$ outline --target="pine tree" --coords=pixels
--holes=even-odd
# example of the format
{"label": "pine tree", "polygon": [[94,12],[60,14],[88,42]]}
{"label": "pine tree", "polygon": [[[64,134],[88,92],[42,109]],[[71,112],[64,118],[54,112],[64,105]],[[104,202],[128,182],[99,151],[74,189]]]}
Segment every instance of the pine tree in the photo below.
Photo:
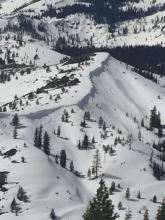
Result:
{"label": "pine tree", "polygon": [[4,105],[3,112],[6,112],[7,110],[6,105],[5,107]]}
{"label": "pine tree", "polygon": [[155,194],[153,198],[153,203],[157,203],[157,198]]}
{"label": "pine tree", "polygon": [[79,149],[83,148],[82,147],[81,142],[79,139],[78,148]]}
{"label": "pine tree", "polygon": [[65,120],[65,118],[64,113],[61,118],[62,122],[66,121]]}
{"label": "pine tree", "polygon": [[81,125],[80,123],[81,127],[85,128],[87,125],[85,118],[82,122],[81,120]]}
{"label": "pine tree", "polygon": [[50,138],[47,132],[45,132],[44,137],[43,145],[43,149],[46,155],[47,154],[49,157],[50,153]]}
{"label": "pine tree", "polygon": [[74,166],[73,161],[71,161],[70,166],[70,171],[73,172],[74,170]]}
{"label": "pine tree", "polygon": [[101,160],[99,152],[99,150],[97,149],[94,156],[93,161],[92,170],[93,168],[94,172],[95,178],[98,178],[98,176],[101,166]]}
{"label": "pine tree", "polygon": [[55,220],[58,218],[56,217],[54,209],[52,207],[50,215],[50,219]]}
{"label": "pine tree", "polygon": [[103,131],[106,131],[107,128],[106,123],[105,121],[103,124]]}
{"label": "pine tree", "polygon": [[74,109],[72,107],[71,112],[72,114],[75,113]]}
{"label": "pine tree", "polygon": [[142,139],[141,135],[141,131],[139,129],[138,136],[139,141],[141,141],[141,137]]}
{"label": "pine tree", "polygon": [[11,203],[10,208],[11,208],[11,212],[13,212],[17,204],[15,198],[14,198]]}
{"label": "pine tree", "polygon": [[29,199],[26,193],[22,187],[19,187],[17,194],[17,199],[26,203],[27,202],[29,202]]}
{"label": "pine tree", "polygon": [[132,219],[132,215],[131,210],[129,210],[126,212],[125,219],[123,220],[131,220]]}
{"label": "pine tree", "polygon": [[18,134],[16,126],[13,131],[13,138],[16,139],[17,139]]}
{"label": "pine tree", "polygon": [[87,149],[89,145],[89,139],[87,135],[85,134],[83,142],[83,148]]}
{"label": "pine tree", "polygon": [[37,147],[40,149],[42,148],[42,134],[43,126],[41,125],[39,130],[38,139]]}
{"label": "pine tree", "polygon": [[16,215],[17,217],[18,215],[18,214],[21,210],[21,208],[17,202],[16,202],[15,198],[14,198],[10,206],[11,212],[15,213]]}
{"label": "pine tree", "polygon": [[104,121],[102,117],[102,116],[99,117],[99,123],[98,121],[99,124],[100,129],[103,125]]}
{"label": "pine tree", "polygon": [[84,113],[84,120],[90,120],[90,112],[88,111]]}
{"label": "pine tree", "polygon": [[66,154],[65,150],[61,150],[60,159],[60,163],[61,167],[66,168],[66,161],[67,157],[66,159]]}
{"label": "pine tree", "polygon": [[91,179],[91,169],[89,167],[87,174],[88,178]]}
{"label": "pine tree", "polygon": [[16,113],[13,118],[12,121],[13,126],[17,127],[19,124],[19,118],[17,114],[18,113]]}
{"label": "pine tree", "polygon": [[127,188],[126,193],[126,199],[128,200],[130,197],[130,190],[131,189]]}
{"label": "pine tree", "polygon": [[113,220],[117,219],[117,215],[118,214],[114,213],[114,205],[113,205],[111,200],[109,197],[108,189],[107,188],[103,179],[102,178],[99,184],[99,189],[98,187],[96,195],[90,203],[89,206],[83,216],[83,219],[86,220]]}
{"label": "pine tree", "polygon": [[57,136],[59,136],[60,138],[61,134],[61,129],[59,125],[57,131]]}
{"label": "pine tree", "polygon": [[35,133],[34,142],[34,146],[37,147],[38,145],[38,128],[36,128]]}
{"label": "pine tree", "polygon": [[164,220],[165,218],[165,199],[163,199],[163,200],[160,207],[159,208],[157,214],[157,219],[155,220]]}
{"label": "pine tree", "polygon": [[93,144],[97,143],[95,141],[94,135],[92,139],[92,144]]}
{"label": "pine tree", "polygon": [[149,220],[149,214],[147,208],[144,214],[144,219],[142,220]]}
{"label": "pine tree", "polygon": [[162,138],[163,131],[162,126],[161,124],[158,129],[158,137],[161,138]]}
{"label": "pine tree", "polygon": [[141,194],[140,189],[137,196],[138,199],[141,199]]}
{"label": "pine tree", "polygon": [[121,200],[118,204],[118,208],[120,211],[123,207],[123,206],[121,202]]}
{"label": "pine tree", "polygon": [[142,117],[141,126],[142,127],[144,127],[144,119]]}
{"label": "pine tree", "polygon": [[115,192],[116,186],[114,180],[111,184],[110,190],[110,194],[113,194],[114,190]]}

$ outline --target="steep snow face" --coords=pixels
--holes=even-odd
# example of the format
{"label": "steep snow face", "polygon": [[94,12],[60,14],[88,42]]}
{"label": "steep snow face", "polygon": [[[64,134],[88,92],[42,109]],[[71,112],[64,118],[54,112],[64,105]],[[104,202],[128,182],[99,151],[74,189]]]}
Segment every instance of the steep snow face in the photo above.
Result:
{"label": "steep snow face", "polygon": [[[8,184],[4,186],[9,189],[4,198],[8,200],[2,201],[3,211],[8,212],[0,217],[0,219],[27,219],[31,218],[48,220],[51,208],[53,208],[60,219],[65,220],[69,218],[73,220],[82,220],[82,215],[88,204],[89,199],[95,194],[100,178],[104,178],[108,187],[110,187],[112,181],[121,185],[111,196],[120,220],[124,220],[125,209],[131,208],[135,220],[142,220],[144,211],[147,207],[149,211],[151,220],[155,220],[155,216],[159,204],[151,202],[155,193],[160,202],[164,195],[164,178],[159,181],[154,178],[152,172],[149,159],[153,150],[153,160],[162,165],[157,156],[158,152],[152,148],[152,143],[159,140],[156,130],[151,131],[141,126],[141,120],[143,117],[146,128],[149,124],[150,110],[156,105],[161,114],[162,122],[164,125],[164,101],[165,97],[163,85],[164,85],[164,78],[161,78],[161,84],[156,84],[140,76],[131,70],[131,67],[121,63],[105,53],[98,53],[89,60],[86,65],[74,63],[61,64],[56,67],[52,67],[51,72],[45,73],[38,71],[38,78],[41,78],[40,87],[43,87],[42,75],[47,74],[53,77],[53,74],[66,74],[65,71],[71,68],[76,76],[81,82],[71,89],[68,86],[68,93],[61,94],[61,98],[57,103],[48,99],[45,102],[45,94],[41,92],[38,106],[35,102],[31,102],[31,107],[18,111],[21,125],[18,129],[18,139],[13,139],[12,136],[14,127],[10,123],[13,116],[8,116],[8,112],[1,114],[1,121],[0,125],[1,133],[0,137],[2,154],[9,149],[14,148],[18,150],[15,156],[8,158],[2,158],[2,169],[10,172],[8,178]],[[34,148],[34,138],[35,128],[43,124],[43,135],[46,130],[50,137],[50,148],[52,156],[48,158],[41,150]],[[24,187],[30,199],[30,203],[25,204],[18,201],[22,208],[22,212],[16,217],[10,211],[10,204],[14,196],[15,198],[19,186],[15,182]],[[91,181],[87,176],[87,171],[92,165],[93,157],[95,153],[95,149],[99,149],[102,167],[99,173],[99,178]],[[53,155],[59,155],[64,148],[67,154],[67,166],[68,170],[61,168],[59,164],[56,164]],[[82,150],[78,149],[78,142],[83,140],[85,134],[87,134],[90,142],[95,136],[95,142],[90,150]],[[98,120],[101,115],[106,122],[107,136],[103,138],[103,128],[98,126]],[[75,170],[79,172],[85,178],[79,178],[69,172],[70,161],[73,161]],[[84,111],[90,111],[91,115],[91,120],[86,120],[87,125],[83,127],[79,124],[83,121]],[[113,147],[114,153],[105,153],[103,146],[109,145]],[[69,114],[69,118],[68,122],[62,121],[62,116],[66,110]],[[128,201],[125,197],[125,192],[128,186],[132,195]],[[23,86],[27,85],[30,89],[34,83],[29,81],[23,82]],[[122,202],[124,209],[118,211],[117,206],[120,200]],[[143,199],[137,199],[137,195],[140,189]],[[61,135],[57,135],[58,125],[61,129]],[[121,142],[114,144],[116,138],[120,138]],[[53,89],[48,96],[51,94],[56,94],[56,89]],[[15,87],[23,91],[23,90],[18,83]],[[21,163],[23,155],[27,163]],[[28,78],[31,78],[35,74],[35,69]],[[139,140],[139,131],[141,131],[141,140]],[[133,136],[129,142],[130,133]],[[15,113],[13,109],[12,115]]]}
{"label": "steep snow face", "polygon": [[[97,93],[94,96],[94,102],[92,97],[89,100],[89,105],[90,103],[94,106],[96,104],[104,106],[103,111],[107,111],[108,117],[105,119],[108,120],[109,115],[112,115],[112,119],[114,119],[113,123],[117,123],[121,120],[120,128],[124,124],[122,120],[129,111],[129,117],[131,121],[135,117],[140,121],[143,116],[149,115],[151,109],[152,109],[155,104],[163,115],[164,101],[164,89],[163,87],[164,83],[164,79],[160,80],[161,85],[158,85],[133,72],[129,66],[126,69],[126,65],[118,61],[111,57],[108,62],[108,66],[105,66],[103,73],[98,77],[93,77],[93,83],[97,89]],[[101,112],[100,108],[96,108],[98,112]],[[158,96],[162,97],[162,99],[158,99]],[[129,120],[128,118],[127,124]],[[128,127],[130,126],[128,123]]]}

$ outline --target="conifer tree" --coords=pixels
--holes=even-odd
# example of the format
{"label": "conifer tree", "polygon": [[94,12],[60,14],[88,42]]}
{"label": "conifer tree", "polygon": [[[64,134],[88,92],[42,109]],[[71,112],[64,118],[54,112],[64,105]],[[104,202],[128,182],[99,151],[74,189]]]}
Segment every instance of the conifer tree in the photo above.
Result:
{"label": "conifer tree", "polygon": [[66,168],[66,161],[67,157],[66,159],[66,154],[65,150],[61,150],[60,157],[60,163],[61,167]]}
{"label": "conifer tree", "polygon": [[83,148],[82,147],[81,142],[79,139],[78,148],[79,149]]}
{"label": "conifer tree", "polygon": [[10,204],[11,212],[13,212],[17,204],[15,198],[12,200],[11,206]]}
{"label": "conifer tree", "polygon": [[58,218],[56,217],[54,209],[52,207],[50,215],[50,219],[55,220]]}
{"label": "conifer tree", "polygon": [[81,125],[80,123],[81,127],[85,128],[87,125],[85,118],[82,122],[81,120]]}
{"label": "conifer tree", "polygon": [[94,172],[95,178],[98,178],[98,176],[101,166],[101,160],[99,150],[97,149],[94,156],[93,161],[93,163],[92,168]]}
{"label": "conifer tree", "polygon": [[110,194],[111,194],[115,191],[116,187],[114,180],[111,184],[110,190]]}
{"label": "conifer tree", "polygon": [[10,206],[11,212],[15,213],[16,215],[17,217],[18,215],[18,214],[21,210],[21,208],[17,202],[16,202],[15,198],[14,198]]}
{"label": "conifer tree", "polygon": [[162,126],[161,124],[158,129],[158,137],[161,138],[162,138],[163,131]]}
{"label": "conifer tree", "polygon": [[92,144],[95,144],[95,140],[94,135],[92,139]]}
{"label": "conifer tree", "polygon": [[99,118],[99,127],[101,128],[103,125],[104,121],[101,115]]}
{"label": "conifer tree", "polygon": [[113,205],[111,200],[109,197],[108,189],[107,188],[103,179],[102,178],[99,184],[99,189],[98,187],[96,195],[90,203],[89,206],[83,216],[83,219],[86,220],[113,220],[117,219],[117,215],[118,214],[114,213],[114,205]]}
{"label": "conifer tree", "polygon": [[123,220],[131,220],[132,218],[132,214],[131,210],[129,210],[126,212],[125,219]]}
{"label": "conifer tree", "polygon": [[138,199],[141,199],[141,194],[140,189],[137,196]]}
{"label": "conifer tree", "polygon": [[141,141],[142,137],[141,135],[141,131],[139,129],[138,136],[139,141]]}
{"label": "conifer tree", "polygon": [[89,139],[87,135],[85,134],[83,142],[83,148],[87,149],[89,145]]}
{"label": "conifer tree", "polygon": [[13,126],[17,127],[19,124],[19,118],[17,114],[18,113],[16,113],[13,118],[12,121]]}
{"label": "conifer tree", "polygon": [[123,207],[123,206],[121,202],[121,200],[118,204],[118,208],[120,211]]}
{"label": "conifer tree", "polygon": [[43,145],[43,149],[46,155],[47,154],[49,157],[50,153],[50,138],[47,132],[45,132],[44,137]]}
{"label": "conifer tree", "polygon": [[7,110],[6,105],[5,107],[4,105],[3,112],[6,112]]}
{"label": "conifer tree", "polygon": [[41,125],[39,130],[38,139],[37,143],[38,141],[37,146],[40,150],[42,147],[42,131],[43,133],[42,129],[43,131],[43,126]]}
{"label": "conifer tree", "polygon": [[38,129],[37,127],[35,131],[34,142],[34,146],[37,147],[38,145]]}
{"label": "conifer tree", "polygon": [[157,203],[157,198],[155,194],[153,198],[153,203]]}
{"label": "conifer tree", "polygon": [[16,139],[17,139],[18,134],[16,126],[13,131],[13,138]]}
{"label": "conifer tree", "polygon": [[88,178],[91,179],[91,169],[89,167],[87,174]]}
{"label": "conifer tree", "polygon": [[22,187],[19,187],[17,194],[17,199],[26,203],[27,202],[29,202],[29,199],[25,191]]}
{"label": "conifer tree", "polygon": [[144,119],[142,117],[141,126],[142,127],[144,127]]}
{"label": "conifer tree", "polygon": [[60,138],[61,134],[61,129],[59,125],[57,131],[57,136],[59,136]]}
{"label": "conifer tree", "polygon": [[165,200],[164,198],[158,210],[157,215],[157,219],[155,220],[164,220],[165,218]]}
{"label": "conifer tree", "polygon": [[130,197],[130,190],[131,189],[127,188],[126,193],[126,199],[128,200]]}
{"label": "conifer tree", "polygon": [[72,114],[75,113],[74,109],[72,107],[71,112]]}
{"label": "conifer tree", "polygon": [[103,131],[107,131],[105,130],[107,129],[106,122],[103,122]]}
{"label": "conifer tree", "polygon": [[144,219],[142,220],[149,220],[149,214],[147,208],[144,214]]}
{"label": "conifer tree", "polygon": [[73,161],[71,161],[70,166],[70,171],[73,172],[74,170],[74,166]]}

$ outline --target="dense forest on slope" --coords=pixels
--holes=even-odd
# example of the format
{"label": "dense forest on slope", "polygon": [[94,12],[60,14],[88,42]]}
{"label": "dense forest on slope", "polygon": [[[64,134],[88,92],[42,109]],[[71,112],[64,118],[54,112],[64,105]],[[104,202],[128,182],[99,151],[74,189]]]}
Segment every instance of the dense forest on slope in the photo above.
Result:
{"label": "dense forest on slope", "polygon": [[116,58],[137,68],[143,70],[141,69],[146,70],[156,74],[163,75],[165,75],[165,48],[164,48],[160,46],[150,46],[152,47],[146,46],[137,46],[133,47],[131,46],[129,47],[118,47],[111,50],[111,54]]}
{"label": "dense forest on slope", "polygon": [[[42,17],[48,17],[46,16],[52,17],[63,18],[69,15],[77,13],[83,13],[89,15],[90,15],[94,18],[96,22],[101,23],[107,23],[113,25],[117,22],[125,21],[127,20],[134,19],[138,19],[142,17],[149,16],[159,11],[164,11],[165,9],[165,3],[160,5],[154,5],[148,8],[146,11],[132,7],[128,7],[128,10],[124,10],[120,7],[123,6],[126,1],[123,1],[119,3],[119,1],[110,1],[112,2],[106,1],[92,1],[92,2],[93,3],[88,5],[80,4],[67,5],[64,7],[57,8],[52,5],[52,4],[47,6],[47,10],[46,11],[42,13]],[[85,2],[91,2],[90,0]]]}

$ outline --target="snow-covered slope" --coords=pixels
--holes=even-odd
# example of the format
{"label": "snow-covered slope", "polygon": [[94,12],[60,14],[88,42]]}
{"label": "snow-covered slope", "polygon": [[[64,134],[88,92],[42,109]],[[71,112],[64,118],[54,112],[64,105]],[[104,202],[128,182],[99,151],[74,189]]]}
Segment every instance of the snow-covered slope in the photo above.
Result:
{"label": "snow-covered slope", "polygon": [[[125,19],[112,25],[105,22],[100,22],[91,13],[71,12],[69,6],[82,5],[90,6],[88,1],[65,0],[61,1],[55,0],[5,0],[0,2],[1,6],[0,13],[0,112],[0,184],[5,174],[8,181],[0,186],[0,220],[49,220],[51,208],[55,211],[58,220],[83,220],[83,214],[96,191],[101,177],[105,180],[108,190],[114,180],[117,189],[110,196],[115,206],[115,210],[119,215],[119,220],[124,220],[126,210],[131,209],[134,220],[142,220],[146,208],[149,212],[150,220],[156,220],[156,214],[161,201],[165,195],[164,185],[165,177],[164,162],[160,157],[164,153],[153,148],[154,143],[165,141],[165,91],[165,78],[157,75],[158,83],[153,82],[137,74],[132,67],[115,59],[109,53],[92,53],[79,56],[73,51],[71,58],[54,50],[63,51],[63,47],[103,47],[107,48],[130,45],[159,45],[164,46],[164,29],[165,13],[162,9],[163,0],[127,1],[127,3],[120,6],[121,11],[128,12],[133,9],[139,10],[146,15],[131,19]],[[36,147],[35,133],[42,129],[42,142],[46,133],[50,138],[50,152],[49,156],[44,153],[43,144],[40,149]],[[162,138],[158,133],[158,128],[150,129],[150,114],[155,105],[160,114],[162,126]],[[92,173],[89,178],[89,168],[92,172],[93,161],[97,150],[99,150],[101,165],[97,179]],[[20,201],[18,193],[21,186],[26,191],[29,202]],[[16,214],[11,212],[11,204],[14,197],[20,208]],[[59,160],[64,149],[66,153],[66,167],[62,168]],[[154,161],[159,167],[161,176],[156,178],[153,171]],[[17,112],[20,123],[15,127],[12,123],[13,117]],[[89,140],[87,149],[82,148],[86,134]],[[157,8],[153,13],[145,14],[151,6]],[[130,188],[130,198],[126,199],[126,189]],[[121,200],[123,208],[119,210],[118,205]],[[66,11],[63,16],[58,14],[62,10]],[[153,202],[153,196],[157,196],[157,202]],[[90,118],[86,118],[84,123],[85,114],[89,115],[90,111]],[[140,190],[141,198],[136,198]],[[74,163],[74,171],[70,168]]]}
{"label": "snow-covered slope", "polygon": [[[23,110],[19,109],[19,114],[21,126],[18,130],[18,139],[13,139],[12,135],[13,131],[13,127],[10,123],[13,117],[8,115],[10,111],[7,107],[7,113],[1,113],[1,134],[0,138],[2,154],[9,149],[15,148],[18,150],[15,156],[8,158],[2,158],[2,170],[6,170],[10,172],[8,176],[8,184],[4,186],[9,189],[1,204],[5,206],[2,210],[9,213],[1,215],[0,219],[36,219],[49,219],[49,214],[52,207],[55,210],[57,215],[63,220],[71,219],[74,220],[80,220],[89,200],[95,193],[99,180],[89,180],[86,175],[89,168],[92,164],[93,156],[95,153],[95,149],[85,150],[79,150],[77,146],[79,141],[83,139],[85,133],[89,136],[89,140],[95,137],[95,148],[100,150],[102,168],[100,172],[105,179],[108,187],[110,187],[112,181],[122,186],[111,197],[115,206],[116,211],[121,215],[119,219],[123,220],[125,213],[124,209],[120,211],[116,209],[120,200],[125,209],[131,208],[135,220],[142,220],[144,211],[147,207],[150,213],[150,219],[154,220],[158,205],[152,202],[153,195],[156,194],[159,202],[164,197],[164,180],[158,181],[153,176],[149,160],[151,152],[153,151],[153,159],[159,163],[156,150],[152,149],[152,143],[159,140],[156,134],[141,126],[141,119],[144,118],[144,124],[148,127],[149,121],[150,110],[156,105],[161,114],[162,121],[164,125],[164,88],[160,85],[164,84],[162,79],[161,84],[155,84],[148,80],[131,71],[131,68],[109,56],[108,54],[101,53],[94,56],[84,67],[84,63],[76,64],[59,65],[59,67],[52,67],[51,72],[44,74],[59,75],[59,69],[80,68],[75,70],[74,74],[81,82],[69,90],[67,94],[61,94],[61,99],[57,103],[52,100],[47,99],[47,104],[45,105],[45,98],[40,99],[38,106],[32,100],[29,107]],[[86,178],[79,178],[65,169],[56,164],[53,156],[48,157],[41,151],[34,147],[34,138],[35,128],[43,124],[43,131],[47,131],[50,136],[50,147],[52,155],[59,155],[62,149],[66,150],[68,160],[67,165],[68,169],[70,161],[74,162],[75,170],[79,171]],[[29,195],[30,203],[25,204],[21,203],[22,211],[16,218],[10,211],[10,204],[18,189],[19,185],[23,186]],[[98,125],[98,118],[102,115],[107,125],[107,137],[102,138],[103,131]],[[90,111],[92,120],[88,121],[85,129],[79,125],[83,119],[84,111]],[[114,148],[115,154],[110,155],[104,152],[103,146],[108,144]],[[68,111],[70,117],[68,123],[60,121],[64,111]],[[38,82],[28,81],[22,78],[23,85],[27,84],[30,89]],[[125,191],[128,186],[131,192],[131,196],[130,200],[125,200]],[[48,91],[48,96],[56,94],[56,89],[52,89]],[[120,137],[122,142],[114,145],[115,137]],[[56,134],[59,125],[61,128],[61,135],[59,138]],[[22,92],[21,97],[25,93],[18,82],[17,87]],[[137,195],[140,189],[143,199],[137,199]],[[128,136],[132,134],[131,147],[128,141]],[[25,157],[26,163],[21,163],[21,157]],[[142,136],[140,142],[138,135],[140,129]],[[43,81],[38,84],[43,87]],[[39,95],[44,97],[44,92]],[[1,98],[1,103],[6,101]],[[42,75],[41,70],[37,74]],[[159,95],[162,99],[157,99]],[[32,74],[30,78],[34,78]]]}

